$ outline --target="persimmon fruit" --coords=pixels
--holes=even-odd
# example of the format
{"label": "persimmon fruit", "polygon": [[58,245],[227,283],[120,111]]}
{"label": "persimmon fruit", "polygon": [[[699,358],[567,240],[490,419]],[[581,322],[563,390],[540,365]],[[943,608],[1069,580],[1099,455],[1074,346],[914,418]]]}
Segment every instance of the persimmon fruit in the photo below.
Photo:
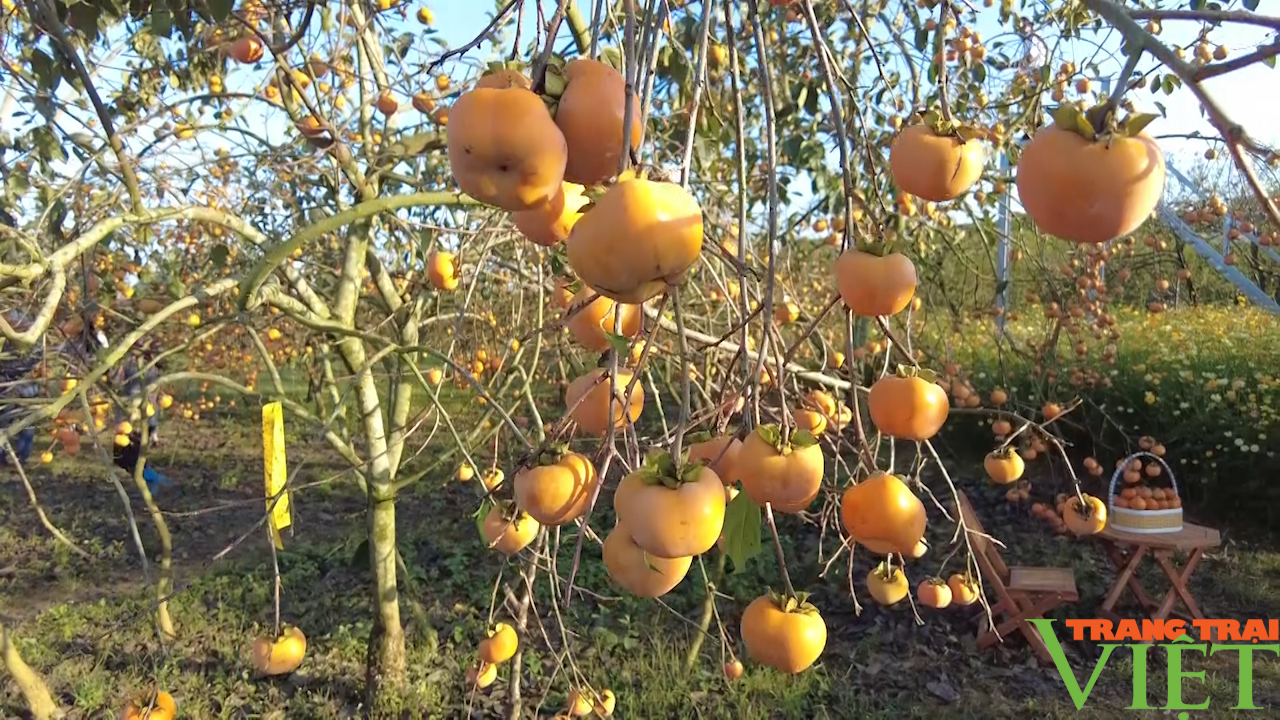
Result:
{"label": "persimmon fruit", "polygon": [[700,442],[690,443],[689,448],[689,462],[705,462],[726,486],[731,486],[739,480],[737,469],[743,443],[731,434],[715,438],[711,438]]}
{"label": "persimmon fruit", "polygon": [[[566,180],[583,185],[599,183],[619,173],[626,114],[626,82],[622,75],[609,64],[583,57],[568,62],[561,72],[565,83],[556,105],[555,122],[568,145],[568,160],[563,174]],[[639,148],[643,132],[639,103],[632,102],[629,145],[633,151]]]}
{"label": "persimmon fruit", "polygon": [[604,296],[623,303],[640,304],[664,291],[668,285],[679,283],[699,257],[703,240],[702,209],[691,194],[678,184],[630,177],[612,185],[575,224],[565,244],[570,265],[584,283]]}
{"label": "persimmon fruit", "polygon": [[838,291],[845,305],[855,314],[861,316],[891,316],[903,310],[910,304],[916,288],[917,277],[914,265],[908,257],[899,253],[889,253],[882,256],[851,248],[835,260],[834,271]]}
{"label": "persimmon fruit", "polygon": [[176,717],[177,705],[173,698],[167,691],[157,691],[148,695],[135,698],[126,705],[121,715],[122,720],[172,720]]}
{"label": "persimmon fruit", "polygon": [[545,247],[555,246],[567,239],[573,227],[581,216],[580,210],[589,200],[584,194],[584,187],[573,183],[563,182],[559,191],[539,207],[524,211],[513,213],[512,217],[517,227],[526,238],[538,245]]}
{"label": "persimmon fruit", "polygon": [[[610,392],[611,382],[605,369],[597,368],[572,381],[566,389],[566,406],[572,418],[583,432],[597,436],[608,433],[610,425]],[[637,420],[642,412],[645,397],[642,384],[638,381],[632,386],[629,402],[627,392],[634,376],[630,371],[619,368],[615,379],[616,387],[615,399],[612,405],[612,427],[620,428]]]}
{"label": "persimmon fruit", "polygon": [[985,153],[980,142],[972,139],[967,141],[955,135],[940,135],[925,123],[907,126],[894,140],[890,153],[890,169],[894,182],[901,190],[926,200],[936,202],[949,201],[959,196],[971,187],[981,175]]}
{"label": "persimmon fruit", "polygon": [[614,507],[618,521],[626,526],[636,544],[650,555],[668,559],[694,556],[710,550],[722,533],[726,504],[726,494],[723,484],[711,469],[700,464],[688,465],[676,471],[668,454],[656,452],[641,468],[622,479],[614,495]]}
{"label": "persimmon fruit", "polygon": [[779,512],[796,513],[808,507],[820,490],[825,463],[821,448],[814,437],[807,432],[797,431],[788,439],[782,440],[778,426],[763,424],[747,436],[738,457],[738,472],[743,491],[754,502],[762,507],[767,503]]}
{"label": "persimmon fruit", "polygon": [[307,643],[305,635],[299,628],[292,626],[284,626],[279,637],[273,638],[264,636],[257,638],[253,644],[251,654],[251,663],[254,670],[260,674],[268,676],[284,675],[292,672],[300,666],[306,653]]}
{"label": "persimmon fruit", "polygon": [[827,627],[817,608],[801,598],[780,598],[770,593],[757,598],[748,605],[741,618],[741,633],[748,657],[761,664],[786,673],[797,674],[812,666],[824,650],[827,638]]}
{"label": "persimmon fruit", "polygon": [[1016,180],[1019,197],[1027,213],[1043,232],[1081,244],[1100,244],[1136,230],[1151,214],[1162,196],[1166,171],[1164,156],[1155,140],[1144,132],[1133,136],[1115,135],[1101,139],[1091,139],[1055,123],[1038,131],[1024,149],[1017,165]]}
{"label": "persimmon fruit", "polygon": [[486,638],[481,641],[478,647],[478,656],[483,663],[492,664],[504,663],[514,657],[519,645],[519,638],[514,628],[509,624],[499,622],[487,631]]}
{"label": "persimmon fruit", "polygon": [[[1077,536],[1081,536],[1097,534],[1105,528],[1107,521],[1107,509],[1105,504],[1101,499],[1091,495],[1083,494],[1083,505],[1080,496],[1068,496],[1063,516],[1067,529]],[[1151,501],[1147,501],[1148,507]]]}
{"label": "persimmon fruit", "polygon": [[509,508],[499,504],[494,506],[484,519],[482,525],[483,533],[487,546],[509,556],[519,552],[530,544],[535,538],[540,528],[540,524],[525,512],[513,513]]}
{"label": "persimmon fruit", "polygon": [[910,592],[910,587],[905,575],[900,568],[890,566],[886,563],[882,562],[870,571],[866,578],[867,587],[872,599],[882,606],[891,606],[905,599]]}
{"label": "persimmon fruit", "polygon": [[585,287],[571,299],[566,314],[568,318],[566,325],[575,341],[589,351],[604,352],[610,348],[608,335],[615,332],[615,316],[621,307],[621,336],[633,339],[642,332],[642,313],[640,305],[620,304]]}
{"label": "persimmon fruit", "polygon": [[1025,461],[1011,447],[1007,447],[1002,450],[993,451],[984,458],[984,469],[993,483],[1000,485],[1007,485],[1015,482],[1021,478],[1025,469]]}
{"label": "persimmon fruit", "polygon": [[900,439],[922,442],[930,439],[936,435],[948,417],[950,405],[946,392],[936,383],[917,375],[899,375],[884,375],[871,386],[868,396],[868,410],[873,423],[884,434]]}
{"label": "persimmon fruit", "polygon": [[533,210],[544,206],[561,191],[567,154],[565,141],[539,96],[521,87],[496,88],[478,87],[461,94],[452,105],[447,143],[449,162],[459,189],[480,201],[511,212]]}
{"label": "persimmon fruit", "polygon": [[942,609],[948,607],[952,602],[953,594],[947,583],[938,578],[926,578],[917,587],[917,600],[920,605],[936,609]]}
{"label": "persimmon fruit", "polygon": [[603,541],[603,561],[609,577],[627,592],[641,598],[655,598],[666,594],[680,584],[690,568],[692,557],[662,558],[649,554],[635,542],[625,524],[618,522]]}
{"label": "persimmon fruit", "polygon": [[597,477],[594,465],[586,456],[572,452],[568,452],[553,463],[523,469],[516,474],[513,482],[515,499],[518,506],[543,525],[556,526],[575,520],[585,514],[592,490]]}
{"label": "persimmon fruit", "polygon": [[842,524],[850,537],[870,550],[882,554],[895,553],[912,554],[924,536],[927,520],[925,508],[918,496],[897,476],[881,472],[876,472],[846,490],[842,497],[840,511]]}

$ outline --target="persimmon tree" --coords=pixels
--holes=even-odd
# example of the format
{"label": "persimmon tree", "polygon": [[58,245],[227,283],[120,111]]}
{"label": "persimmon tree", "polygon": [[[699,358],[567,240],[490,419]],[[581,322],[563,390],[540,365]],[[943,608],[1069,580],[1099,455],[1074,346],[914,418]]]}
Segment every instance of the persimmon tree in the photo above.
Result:
{"label": "persimmon tree", "polygon": [[[1224,114],[1201,83],[1280,54],[1273,40],[1235,59],[1211,48],[1216,28],[1235,22],[1280,31],[1280,20],[1241,10],[1140,9],[1110,0],[989,8],[942,2],[511,2],[498,3],[483,34],[458,49],[440,43],[427,8],[393,2],[21,3],[4,9],[6,75],[16,110],[0,150],[6,188],[0,278],[4,307],[24,310],[28,321],[0,320],[6,344],[21,351],[51,345],[41,372],[70,377],[5,433],[56,423],[105,453],[123,441],[144,446],[133,480],[162,539],[156,623],[162,641],[181,632],[164,602],[174,590],[165,520],[143,479],[149,400],[119,397],[107,377],[146,342],[171,362],[152,387],[198,387],[200,399],[174,404],[192,422],[226,396],[280,403],[347,462],[368,500],[372,624],[367,693],[374,711],[406,673],[396,541],[396,492],[443,469],[478,486],[477,528],[493,550],[520,563],[520,582],[507,582],[468,682],[483,690],[509,662],[511,715],[520,716],[523,648],[541,633],[569,679],[569,712],[609,714],[617,698],[587,686],[562,631],[553,642],[543,620],[592,590],[576,584],[582,558],[599,553],[614,584],[637,596],[660,598],[694,570],[707,589],[699,636],[719,639],[727,678],[742,674],[735,636],[755,662],[798,673],[819,660],[827,634],[821,613],[791,581],[780,535],[794,521],[818,526],[827,570],[842,556],[852,576],[855,547],[877,556],[865,586],[876,602],[986,603],[957,510],[958,490],[931,441],[955,414],[981,414],[997,438],[986,472],[1020,498],[1024,459],[1051,450],[1065,462],[1073,492],[1056,503],[1063,527],[1085,535],[1105,523],[1106,504],[1083,491],[1054,423],[1083,405],[1054,399],[1106,380],[1094,370],[1058,373],[1060,336],[1084,357],[1088,332],[1114,344],[1100,271],[1121,237],[1142,229],[1163,193],[1165,159],[1149,132],[1152,88],[1194,92],[1257,204],[1256,228],[1273,238],[1280,217],[1262,166],[1278,159]],[[1030,221],[1060,246],[1074,245],[1070,286],[1038,257],[1050,323],[1029,338],[1005,330],[993,341],[1036,368],[1020,392],[981,395],[943,349],[921,344],[920,298],[948,255],[979,251],[994,266],[995,204],[1015,183]],[[717,571],[747,563],[769,543],[778,560],[779,582],[746,606],[739,629],[723,624],[714,589]],[[1124,36],[1115,93],[1097,98],[1087,80],[1103,63],[1069,60],[1103,28]],[[931,515],[956,526],[939,572],[912,591],[906,574],[922,552]],[[455,424],[440,393],[448,377],[485,408],[474,429]],[[1194,59],[1161,40],[1160,23],[1194,23]],[[310,377],[307,401],[290,392],[290,377]],[[610,500],[619,524],[606,532],[599,521]],[[985,22],[1007,36],[997,43],[974,29]],[[550,405],[538,391],[551,384],[564,394]]]}

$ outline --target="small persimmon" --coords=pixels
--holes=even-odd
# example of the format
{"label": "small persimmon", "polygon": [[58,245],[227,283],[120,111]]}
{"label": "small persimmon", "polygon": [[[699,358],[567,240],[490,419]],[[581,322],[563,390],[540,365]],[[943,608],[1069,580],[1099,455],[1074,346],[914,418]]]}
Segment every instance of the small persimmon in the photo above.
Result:
{"label": "small persimmon", "polygon": [[1007,485],[1015,482],[1021,478],[1025,470],[1025,461],[1011,448],[1007,447],[1002,450],[994,451],[988,454],[984,460],[984,468],[992,482],[999,485]]}
{"label": "small persimmon", "polygon": [[946,582],[936,577],[924,579],[917,587],[917,601],[921,606],[937,609],[942,609],[947,607],[953,602],[953,593]]}
{"label": "small persimmon", "polygon": [[1063,517],[1067,529],[1077,536],[1092,535],[1102,531],[1107,522],[1107,511],[1105,503],[1100,499],[1091,495],[1085,494],[1081,496],[1068,497],[1066,511]]}

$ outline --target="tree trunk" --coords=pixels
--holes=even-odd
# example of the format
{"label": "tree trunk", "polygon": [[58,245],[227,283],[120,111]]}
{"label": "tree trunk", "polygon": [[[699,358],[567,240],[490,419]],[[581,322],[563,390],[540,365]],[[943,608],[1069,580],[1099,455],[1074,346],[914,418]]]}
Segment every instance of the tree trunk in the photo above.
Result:
{"label": "tree trunk", "polygon": [[11,643],[7,627],[0,621],[0,653],[3,657],[3,664],[21,694],[24,698],[32,715],[35,720],[49,720],[65,717],[64,712],[54,700],[40,675],[30,668],[21,657],[16,647]]}
{"label": "tree trunk", "polygon": [[367,364],[366,350],[358,339],[348,337],[339,347],[348,366],[358,373],[356,395],[367,446],[367,496],[369,504],[369,548],[375,610],[373,627],[368,645],[366,699],[372,717],[379,717],[380,690],[385,686],[394,687],[403,681],[406,661],[405,641],[398,600],[396,526],[394,485],[388,456],[384,420],[375,380]]}

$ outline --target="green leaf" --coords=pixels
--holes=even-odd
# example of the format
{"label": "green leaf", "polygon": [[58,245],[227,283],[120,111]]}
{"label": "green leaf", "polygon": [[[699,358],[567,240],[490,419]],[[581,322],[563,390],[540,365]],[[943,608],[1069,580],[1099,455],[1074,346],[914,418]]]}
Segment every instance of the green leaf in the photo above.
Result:
{"label": "green leaf", "polygon": [[206,5],[209,11],[211,17],[215,23],[220,23],[226,20],[230,15],[233,5],[233,0],[206,0]]}
{"label": "green leaf", "polygon": [[61,80],[61,74],[58,63],[50,56],[41,49],[37,48],[32,50],[31,67],[40,88],[51,91],[56,90]]}
{"label": "green leaf", "polygon": [[733,564],[732,572],[737,573],[744,569],[747,561],[758,554],[762,548],[761,535],[762,515],[760,507],[741,491],[726,509],[723,530],[726,552]]}
{"label": "green leaf", "polygon": [[1251,11],[1256,11],[1259,5],[1259,0],[1243,0],[1243,4],[1245,8]]}
{"label": "green leaf", "polygon": [[631,343],[631,339],[625,336],[614,334],[606,331],[605,335],[612,349],[620,356],[626,356],[630,353]]}
{"label": "green leaf", "polygon": [[1126,121],[1124,127],[1124,132],[1126,136],[1131,137],[1135,136],[1144,129],[1159,116],[1153,113],[1132,114]]}
{"label": "green leaf", "polygon": [[819,441],[810,431],[803,429],[799,429],[792,433],[790,440],[791,444],[794,448],[805,448],[817,445]]}
{"label": "green leaf", "polygon": [[172,14],[168,8],[153,8],[150,20],[150,27],[151,33],[157,37],[169,38],[171,34],[173,26],[173,18]]}
{"label": "green leaf", "polygon": [[480,506],[474,515],[475,525],[481,541],[482,545],[487,545],[488,541],[486,538],[484,530],[484,520],[494,507],[494,503],[489,498],[483,498]]}
{"label": "green leaf", "polygon": [[217,244],[210,252],[210,261],[215,267],[220,269],[225,266],[229,256],[229,249],[226,244]]}
{"label": "green leaf", "polygon": [[775,424],[766,424],[758,427],[755,432],[770,446],[776,448],[781,444],[781,432],[779,427]]}
{"label": "green leaf", "polygon": [[707,430],[702,430],[697,432],[691,433],[685,436],[685,441],[691,445],[709,441],[713,438],[713,434]]}

